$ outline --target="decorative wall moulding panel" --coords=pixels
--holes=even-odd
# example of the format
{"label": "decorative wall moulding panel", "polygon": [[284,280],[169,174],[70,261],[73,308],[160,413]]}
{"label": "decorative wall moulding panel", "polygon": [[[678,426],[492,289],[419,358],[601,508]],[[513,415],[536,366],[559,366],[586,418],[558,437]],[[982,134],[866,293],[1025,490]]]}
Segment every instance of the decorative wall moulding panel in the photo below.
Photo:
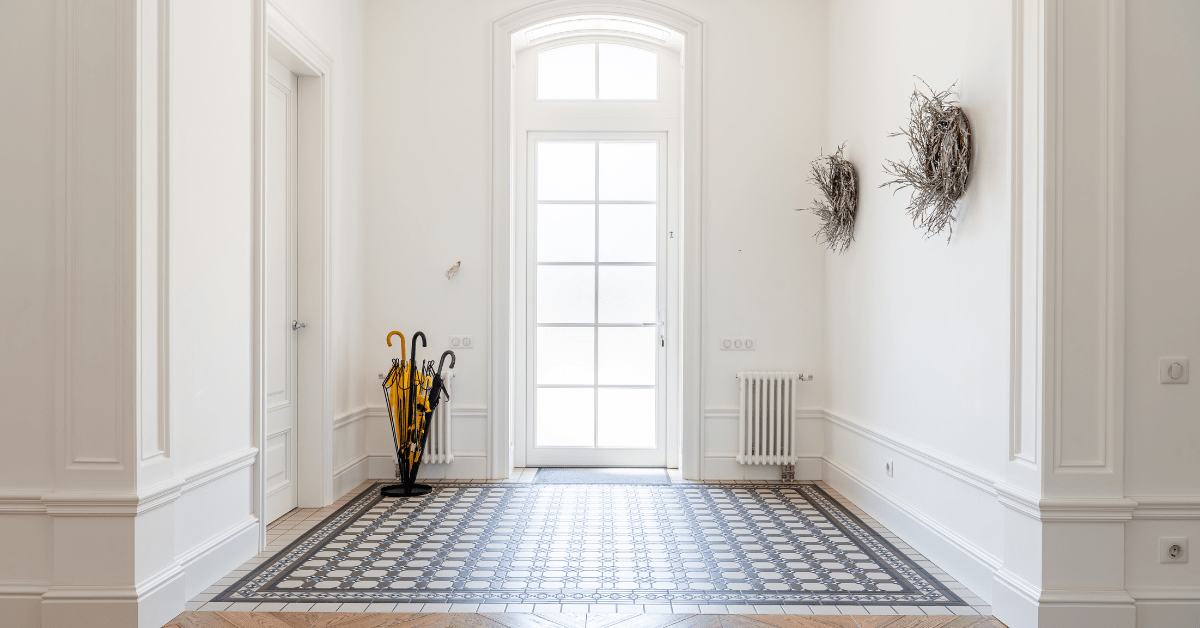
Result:
{"label": "decorative wall moulding panel", "polygon": [[1039,600],[1041,606],[1066,605],[1070,606],[1083,605],[1124,605],[1133,604],[1134,600],[1125,589],[1107,589],[1095,590],[1073,589],[1042,589]]}
{"label": "decorative wall moulding panel", "polygon": [[[382,408],[365,406],[345,414],[340,417],[335,418],[333,425],[334,430],[338,429],[356,422],[369,416],[373,416],[375,410],[382,410]],[[383,415],[386,417],[386,410]]]}
{"label": "decorative wall moulding panel", "polygon": [[139,499],[137,495],[132,493],[50,493],[41,497],[48,514],[53,517],[132,517],[138,514]]}
{"label": "decorative wall moulding panel", "polygon": [[42,498],[42,493],[23,493],[0,493],[0,515],[18,515],[22,514],[37,515],[46,513],[46,508]]}
{"label": "decorative wall moulding panel", "polygon": [[251,447],[237,453],[218,460],[196,470],[191,471],[185,474],[181,487],[181,491],[186,493],[212,481],[216,480],[240,469],[250,466],[257,461],[258,448]]}
{"label": "decorative wall moulding panel", "polygon": [[874,429],[856,420],[845,417],[829,410],[825,410],[824,415],[832,424],[841,427],[889,448],[918,462],[973,487],[990,495],[997,495],[995,486],[1001,479],[978,469],[947,460],[943,454]]}
{"label": "decorative wall moulding panel", "polygon": [[135,169],[136,19],[134,3],[117,0],[67,0],[60,11],[58,139],[59,285],[63,318],[60,374],[63,420],[61,436],[67,470],[122,470],[127,445],[125,437],[133,410],[135,348],[133,270],[136,258],[132,250],[137,174]]}
{"label": "decorative wall moulding panel", "polygon": [[[486,419],[488,415],[487,407],[477,406],[457,407],[452,407],[452,420],[457,418],[466,419]],[[370,406],[365,409],[367,416],[386,420],[388,416],[385,408],[381,406]],[[346,420],[347,423],[352,421]],[[349,415],[345,418],[348,419]]]}
{"label": "decorative wall moulding panel", "polygon": [[1054,473],[1119,474],[1122,442],[1124,373],[1124,44],[1125,17],[1123,0],[1108,0],[1095,2],[1058,2],[1051,38],[1054,69],[1053,97],[1047,141],[1054,143],[1052,217],[1054,228],[1047,231],[1052,262],[1047,271],[1055,274],[1053,299],[1056,400],[1052,423]]}
{"label": "decorative wall moulding panel", "polygon": [[1184,601],[1196,603],[1200,600],[1200,586],[1180,586],[1176,587],[1127,587],[1126,591],[1133,599],[1139,602],[1146,601]]}
{"label": "decorative wall moulding panel", "polygon": [[[1200,520],[1200,495],[1194,496],[1129,496],[1137,505],[1133,511],[1133,519],[1164,520]],[[1200,594],[1194,597],[1200,598]]]}
{"label": "decorative wall moulding panel", "polygon": [[995,582],[1009,589],[1030,604],[1037,605],[1041,594],[1041,589],[1005,568],[1001,567],[995,571],[994,576]]}
{"label": "decorative wall moulding panel", "polygon": [[186,492],[250,466],[256,461],[258,450],[253,447],[236,454],[220,459],[169,482],[151,487],[138,493],[58,493],[52,492],[40,496],[41,510],[37,510],[30,495],[23,495],[18,499],[8,499],[0,494],[0,513],[18,510],[32,514],[43,512],[52,516],[78,516],[82,517],[111,516],[133,517],[145,513],[174,501]]}
{"label": "decorative wall moulding panel", "polygon": [[0,581],[0,597],[41,597],[53,584],[49,582],[33,581],[28,582],[16,581]]}
{"label": "decorative wall moulding panel", "polygon": [[1006,507],[1033,519],[1044,522],[1107,523],[1131,521],[1138,503],[1131,499],[1119,498],[1074,498],[1040,499],[1024,491],[1002,484],[996,484],[997,500]]}
{"label": "decorative wall moulding panel", "polygon": [[1037,497],[1024,491],[1001,483],[994,484],[998,502],[1003,506],[1033,519],[1040,520],[1040,510]]}

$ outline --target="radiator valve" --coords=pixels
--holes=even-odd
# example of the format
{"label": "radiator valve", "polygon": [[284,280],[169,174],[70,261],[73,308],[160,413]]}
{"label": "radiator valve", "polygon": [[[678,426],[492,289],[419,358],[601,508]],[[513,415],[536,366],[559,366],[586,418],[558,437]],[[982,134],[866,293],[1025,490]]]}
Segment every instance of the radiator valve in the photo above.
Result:
{"label": "radiator valve", "polygon": [[782,465],[781,481],[791,482],[795,481],[795,467],[791,464],[786,465]]}

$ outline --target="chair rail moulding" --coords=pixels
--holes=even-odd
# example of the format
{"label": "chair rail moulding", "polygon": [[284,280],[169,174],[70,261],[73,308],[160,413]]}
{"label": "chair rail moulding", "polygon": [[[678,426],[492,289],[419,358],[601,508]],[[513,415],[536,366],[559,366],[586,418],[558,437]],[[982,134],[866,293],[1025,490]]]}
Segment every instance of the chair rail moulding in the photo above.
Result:
{"label": "chair rail moulding", "polygon": [[683,366],[680,389],[680,467],[685,479],[699,479],[701,473],[703,404],[702,323],[704,264],[702,254],[702,206],[704,198],[703,136],[704,92],[704,22],[664,5],[642,0],[611,0],[604,2],[581,0],[548,0],[497,18],[492,27],[492,190],[490,255],[488,407],[493,415],[488,422],[488,475],[492,478],[507,478],[514,466],[514,385],[512,372],[511,317],[514,296],[512,247],[514,208],[513,157],[515,153],[513,94],[514,34],[545,21],[581,15],[609,15],[653,22],[683,35],[684,88],[683,131],[683,182],[681,213],[682,281],[680,362]]}

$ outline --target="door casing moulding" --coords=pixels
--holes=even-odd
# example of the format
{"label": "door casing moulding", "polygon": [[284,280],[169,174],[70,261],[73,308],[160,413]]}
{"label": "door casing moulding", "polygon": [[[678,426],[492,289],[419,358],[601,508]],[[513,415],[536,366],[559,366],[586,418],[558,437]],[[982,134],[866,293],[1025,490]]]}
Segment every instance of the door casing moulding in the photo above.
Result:
{"label": "door casing moulding", "polygon": [[[274,58],[297,75],[297,143],[300,148],[297,157],[297,317],[308,325],[297,337],[297,500],[299,507],[321,507],[333,502],[333,438],[331,261],[332,251],[332,97],[333,59],[274,2],[264,0],[256,7],[253,174],[253,204],[252,364],[254,400],[252,414],[254,445],[262,450],[266,443],[265,282],[265,223],[266,95],[268,58]],[[255,469],[254,507],[259,519],[260,548],[265,548],[265,456],[259,456]]]}
{"label": "door casing moulding", "polygon": [[679,407],[680,468],[685,478],[699,479],[701,470],[703,397],[702,330],[704,267],[702,252],[704,183],[703,144],[705,23],[681,12],[646,0],[610,0],[601,3],[582,0],[549,0],[513,12],[492,23],[492,182],[490,255],[488,406],[492,416],[488,424],[488,475],[492,478],[507,478],[513,468],[515,427],[513,367],[514,246],[514,157],[516,152],[513,98],[514,68],[513,34],[547,20],[578,15],[619,15],[657,23],[683,35],[684,86],[682,173],[683,183],[680,207],[682,276],[680,347],[676,348],[682,366]]}

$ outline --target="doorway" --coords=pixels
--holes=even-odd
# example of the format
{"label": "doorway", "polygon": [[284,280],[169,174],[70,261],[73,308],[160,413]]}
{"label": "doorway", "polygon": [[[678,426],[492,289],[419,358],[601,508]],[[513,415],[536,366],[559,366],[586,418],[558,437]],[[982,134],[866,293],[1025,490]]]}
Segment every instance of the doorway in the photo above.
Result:
{"label": "doorway", "polygon": [[265,519],[268,523],[297,507],[297,336],[303,328],[297,318],[297,223],[296,219],[297,131],[297,77],[277,60],[268,58],[266,117],[265,210],[264,214],[265,300],[266,441],[264,451],[266,507]]}
{"label": "doorway", "polygon": [[528,418],[526,451],[528,466],[665,466],[667,462],[666,359],[668,307],[666,267],[667,201],[667,148],[666,133],[531,133],[529,137],[527,264]]}
{"label": "doorway", "polygon": [[260,524],[260,544],[266,544],[266,525],[290,508],[321,508],[335,500],[331,351],[332,311],[330,286],[332,197],[331,108],[332,60],[273,4],[264,2],[256,68],[255,120],[254,313],[253,371],[255,383],[254,442],[260,453],[255,473],[254,509]]}

